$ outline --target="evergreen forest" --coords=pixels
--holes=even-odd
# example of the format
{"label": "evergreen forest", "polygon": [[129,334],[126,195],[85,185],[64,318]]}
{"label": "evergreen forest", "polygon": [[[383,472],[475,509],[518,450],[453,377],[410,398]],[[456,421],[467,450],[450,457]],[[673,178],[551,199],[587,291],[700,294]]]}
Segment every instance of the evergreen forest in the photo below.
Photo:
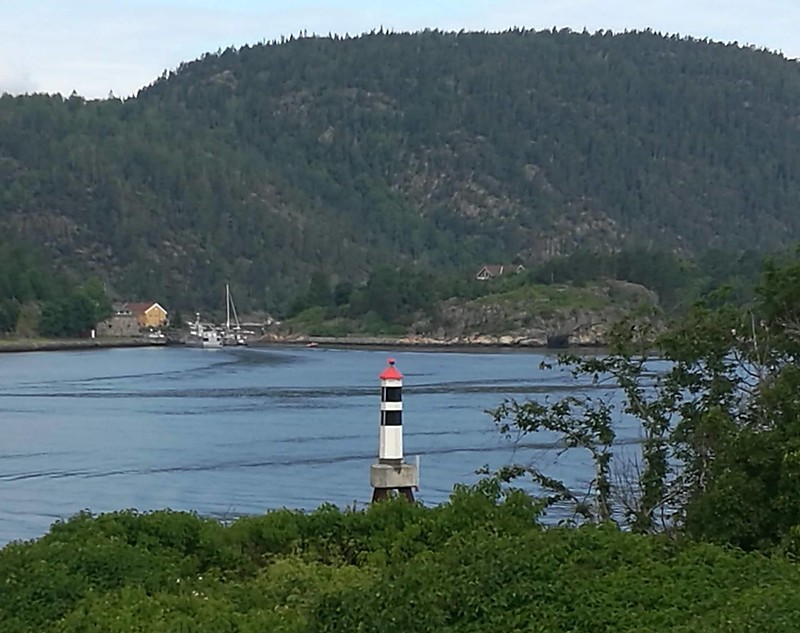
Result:
{"label": "evergreen forest", "polygon": [[502,33],[375,32],[358,37],[296,37],[208,54],[164,74],[132,98],[95,100],[38,94],[0,97],[0,221],[7,239],[30,247],[44,264],[79,279],[98,278],[113,298],[151,300],[185,311],[220,306],[227,281],[243,309],[287,311],[316,271],[328,274],[332,283],[364,284],[378,267],[410,266],[429,273],[471,276],[483,263],[524,262],[528,268],[583,252],[662,251],[690,259],[703,257],[710,248],[734,260],[744,248],[759,253],[783,249],[800,239],[800,125],[800,73],[797,63],[768,51],[646,32],[616,34],[513,30]]}
{"label": "evergreen forest", "polygon": [[53,338],[75,337],[86,335],[98,322],[111,315],[112,307],[103,283],[96,278],[82,280],[66,273],[54,274],[50,265],[37,256],[31,247],[0,240],[0,335],[14,334],[19,337],[31,338],[40,335]]}

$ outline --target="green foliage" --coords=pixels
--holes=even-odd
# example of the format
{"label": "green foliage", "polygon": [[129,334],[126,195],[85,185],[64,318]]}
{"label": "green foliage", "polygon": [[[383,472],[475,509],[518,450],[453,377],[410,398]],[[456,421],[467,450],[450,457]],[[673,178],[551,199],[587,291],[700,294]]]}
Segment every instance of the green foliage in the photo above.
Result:
{"label": "green foliage", "polygon": [[331,306],[334,302],[334,295],[331,288],[329,275],[321,271],[317,271],[312,274],[307,287],[305,291],[293,301],[289,312],[291,316],[295,316],[311,307],[326,307]]}
{"label": "green foliage", "polygon": [[571,491],[562,483],[549,477],[534,466],[511,466],[501,469],[498,474],[503,481],[510,481],[525,473],[529,474],[534,482],[551,494],[547,499],[548,506],[566,501],[573,504],[577,515],[599,522],[607,522],[613,520],[613,511],[611,493],[612,482],[611,469],[612,447],[616,435],[613,427],[612,406],[600,399],[595,399],[589,396],[568,396],[555,403],[547,405],[532,401],[521,403],[511,400],[505,402],[491,413],[495,422],[506,438],[518,441],[528,435],[543,432],[555,433],[564,449],[580,448],[589,452],[596,471],[595,476],[582,498]]}
{"label": "green foliage", "polygon": [[324,306],[316,306],[305,309],[287,321],[288,325],[295,325],[303,327],[312,328],[322,323],[325,317],[326,311]]}
{"label": "green foliage", "polygon": [[46,302],[42,306],[39,328],[41,334],[53,337],[76,337],[84,334],[93,328],[97,323],[111,314],[111,304],[101,283],[96,280],[91,280],[83,286],[74,290],[63,298]]}
{"label": "green foliage", "polygon": [[[609,253],[581,250],[569,256],[551,258],[520,274],[505,275],[488,281],[476,281],[471,272],[451,273],[408,267],[377,267],[360,286],[341,280],[332,291],[330,281],[324,273],[314,273],[306,288],[292,302],[290,322],[308,333],[332,336],[356,334],[418,333],[446,325],[447,302],[460,305],[470,313],[497,307],[497,311],[556,321],[580,315],[584,319],[608,320],[616,315],[647,310],[655,316],[685,314],[697,300],[732,302],[742,306],[753,299],[753,288],[759,276],[761,258],[752,252],[729,258],[719,250],[712,250],[697,258],[687,258],[656,250],[635,248]],[[481,323],[481,334],[502,334],[514,327],[509,322]],[[325,311],[315,311],[314,326],[299,314],[310,307],[322,307]]]}
{"label": "green foliage", "polygon": [[20,303],[14,299],[4,299],[0,301],[0,332],[13,332],[16,328],[21,308]]}
{"label": "green foliage", "polygon": [[112,304],[101,281],[96,278],[91,278],[85,282],[79,290],[80,294],[87,300],[87,306],[91,313],[91,317],[94,323],[98,322],[109,317],[113,314]]}
{"label": "green foliage", "polygon": [[89,330],[99,321],[111,314],[111,304],[103,285],[98,279],[92,278],[79,288],[70,277],[53,273],[38,255],[36,249],[26,244],[14,244],[0,239],[0,333],[15,333],[25,336],[32,336],[39,333],[49,336],[76,336]]}
{"label": "green foliage", "polygon": [[714,249],[702,251],[695,257],[680,257],[671,252],[641,248],[629,248],[612,253],[580,250],[568,256],[552,258],[530,269],[526,274],[529,280],[542,284],[560,284],[569,283],[580,285],[605,279],[614,279],[639,284],[656,293],[660,307],[672,313],[686,311],[696,300],[705,298],[724,287],[728,289],[728,300],[742,304],[752,298],[752,287],[758,280],[762,258],[752,251],[736,254]]}
{"label": "green foliage", "polygon": [[49,275],[34,255],[32,249],[0,240],[0,333],[10,333],[15,331],[23,306],[32,302],[49,298],[59,291],[58,282]]}
{"label": "green foliage", "polygon": [[[642,538],[608,529],[586,528],[577,530],[557,529],[511,536],[475,531],[469,538],[453,539],[445,547],[418,558],[416,564],[387,570],[368,588],[347,589],[324,601],[317,612],[323,631],[477,631],[679,631],[746,630],[763,625],[768,630],[790,631],[800,620],[791,607],[797,595],[789,577],[775,577],[775,564],[791,577],[798,572],[792,564],[739,555],[705,545],[674,545],[660,538]],[[780,596],[786,589],[792,594]]]}
{"label": "green foliage", "polygon": [[416,317],[432,313],[436,303],[447,291],[446,278],[434,276],[428,272],[409,268],[394,268],[379,266],[370,275],[365,284],[355,287],[350,282],[339,282],[332,291],[328,276],[322,273],[315,273],[311,278],[307,289],[293,301],[291,310],[292,316],[286,323],[293,328],[298,328],[312,335],[334,336],[348,334],[387,335],[400,335],[406,333],[407,327]]}
{"label": "green foliage", "polygon": [[426,271],[403,268],[396,269],[386,266],[381,266],[372,271],[366,284],[353,293],[349,311],[353,315],[364,315],[373,313],[385,322],[402,322],[418,312],[429,312],[438,297],[435,277]]}
{"label": "green foliage", "polygon": [[501,303],[507,301],[517,301],[524,300],[529,304],[531,312],[537,313],[543,311],[578,309],[591,310],[599,310],[610,305],[609,297],[600,294],[593,288],[583,288],[564,285],[523,285],[503,292],[502,288],[492,289],[486,288],[491,292],[481,297],[479,301],[484,304]]}
{"label": "green foliage", "polygon": [[175,310],[171,317],[169,325],[172,330],[178,331],[183,330],[185,323],[180,310]]}
{"label": "green foliage", "polygon": [[[797,552],[800,521],[800,422],[800,366],[800,258],[767,263],[753,303],[742,307],[713,300],[696,306],[669,329],[656,335],[640,323],[623,324],[611,354],[601,357],[562,357],[559,363],[568,367],[576,377],[588,378],[594,388],[615,385],[622,397],[570,397],[553,404],[505,402],[494,414],[501,431],[508,435],[533,433],[543,429],[554,433],[566,446],[588,448],[598,473],[591,486],[597,490],[597,506],[588,518],[608,519],[602,502],[613,497],[619,505],[615,518],[637,531],[682,532],[696,538],[752,550]],[[615,449],[609,410],[636,417],[643,431],[642,457],[631,478],[617,477],[616,485],[609,484],[609,472]],[[554,493],[553,501],[568,500],[579,506],[582,496],[595,491],[571,491],[533,467],[510,466],[497,473],[508,480],[529,473],[537,484]],[[573,413],[576,406],[584,408],[578,416]]]}
{"label": "green foliage", "polygon": [[354,288],[352,283],[347,281],[340,281],[335,287],[333,293],[333,299],[334,305],[339,306],[347,305],[350,301]]}
{"label": "green foliage", "polygon": [[431,509],[397,500],[377,504],[362,512],[342,511],[327,505],[309,514],[285,510],[239,519],[229,526],[176,511],[141,514],[131,511],[93,517],[85,513],[53,526],[49,534],[37,541],[11,544],[0,550],[0,628],[6,633],[250,632],[361,631],[557,631],[562,630],[625,631],[659,630],[794,631],[800,623],[795,605],[800,597],[800,571],[795,564],[709,545],[626,534],[608,526],[542,529],[537,520],[542,507],[520,491],[505,491],[497,481],[487,480],[473,488],[457,487],[448,503]]}

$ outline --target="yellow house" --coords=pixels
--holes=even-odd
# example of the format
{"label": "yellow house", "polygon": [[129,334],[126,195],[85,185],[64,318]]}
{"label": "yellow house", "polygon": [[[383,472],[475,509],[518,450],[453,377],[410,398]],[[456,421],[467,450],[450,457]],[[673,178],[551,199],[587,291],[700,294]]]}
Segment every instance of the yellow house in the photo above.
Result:
{"label": "yellow house", "polygon": [[167,325],[167,311],[159,304],[155,302],[145,302],[141,303],[128,303],[123,307],[134,316],[139,324],[141,328],[152,328],[157,329]]}

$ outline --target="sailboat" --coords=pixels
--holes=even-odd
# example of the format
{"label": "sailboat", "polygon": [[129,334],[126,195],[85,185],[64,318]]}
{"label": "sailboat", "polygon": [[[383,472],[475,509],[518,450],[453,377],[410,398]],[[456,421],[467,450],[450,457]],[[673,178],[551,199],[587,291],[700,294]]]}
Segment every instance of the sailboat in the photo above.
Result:
{"label": "sailboat", "polygon": [[245,345],[247,344],[245,335],[241,328],[233,299],[230,291],[229,284],[226,284],[226,321],[223,333],[222,341],[224,346]]}

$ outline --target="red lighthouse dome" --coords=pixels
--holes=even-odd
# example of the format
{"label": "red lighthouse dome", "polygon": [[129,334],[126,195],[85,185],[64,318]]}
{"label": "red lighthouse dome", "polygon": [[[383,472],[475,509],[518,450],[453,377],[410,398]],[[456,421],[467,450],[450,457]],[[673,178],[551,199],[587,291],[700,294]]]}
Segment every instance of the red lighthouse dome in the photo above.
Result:
{"label": "red lighthouse dome", "polygon": [[384,380],[403,380],[403,374],[397,370],[395,366],[395,358],[388,358],[388,367],[379,375],[379,379]]}

